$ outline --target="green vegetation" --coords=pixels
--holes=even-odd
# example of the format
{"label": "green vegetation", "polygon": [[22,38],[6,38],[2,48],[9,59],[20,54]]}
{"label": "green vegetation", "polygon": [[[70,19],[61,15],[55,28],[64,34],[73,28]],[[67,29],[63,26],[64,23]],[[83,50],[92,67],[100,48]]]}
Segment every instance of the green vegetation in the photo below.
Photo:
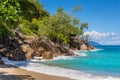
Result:
{"label": "green vegetation", "polygon": [[48,14],[50,13],[43,9],[42,3],[41,5],[37,0],[0,0],[0,35],[3,36],[12,36],[13,31],[17,29],[25,35],[32,36],[38,36],[43,38],[45,37],[49,38],[53,41],[55,42],[64,44],[65,43],[69,43],[72,36],[73,37],[74,37],[78,35],[82,35],[84,31],[82,31],[86,28],[88,28],[88,24],[86,23],[80,23],[80,21],[74,17],[73,18],[73,13],[77,11],[81,10],[80,6],[77,6],[73,8],[73,10],[72,14],[69,14],[69,15],[63,11],[63,8],[58,8],[55,14],[51,15]]}

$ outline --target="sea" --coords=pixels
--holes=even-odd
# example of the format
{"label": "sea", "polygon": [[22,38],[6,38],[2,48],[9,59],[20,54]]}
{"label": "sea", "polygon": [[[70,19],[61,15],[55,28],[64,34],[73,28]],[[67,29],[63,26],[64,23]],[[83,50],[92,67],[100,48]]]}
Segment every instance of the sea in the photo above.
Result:
{"label": "sea", "polygon": [[13,65],[27,70],[50,75],[54,75],[59,76],[66,77],[77,80],[120,80],[120,46],[112,45],[106,45],[102,46],[96,46],[96,48],[97,49],[88,51],[84,50],[80,50],[72,51],[75,53],[80,55],[78,56],[63,56],[55,57],[54,59],[48,60],[39,60],[39,58],[33,59],[34,60],[20,61],[10,61],[5,58],[3,59],[5,62],[5,64],[11,64]]}

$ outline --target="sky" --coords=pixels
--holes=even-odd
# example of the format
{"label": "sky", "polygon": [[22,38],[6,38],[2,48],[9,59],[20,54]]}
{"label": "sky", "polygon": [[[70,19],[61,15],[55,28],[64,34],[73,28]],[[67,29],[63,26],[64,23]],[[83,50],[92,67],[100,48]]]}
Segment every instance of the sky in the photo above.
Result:
{"label": "sky", "polygon": [[[79,19],[80,19],[81,22],[87,22],[89,24],[88,28],[90,29],[86,30],[85,35],[89,35],[88,34],[92,37],[91,39],[102,44],[115,45],[120,45],[120,0],[39,0],[41,4],[42,3],[44,5],[44,9],[45,9],[49,12],[50,12],[51,15],[55,13],[57,8],[60,7],[62,7],[66,13],[70,13],[72,9],[75,5],[81,5],[82,9],[81,11],[75,13],[74,16]],[[110,42],[105,42],[108,41]]]}

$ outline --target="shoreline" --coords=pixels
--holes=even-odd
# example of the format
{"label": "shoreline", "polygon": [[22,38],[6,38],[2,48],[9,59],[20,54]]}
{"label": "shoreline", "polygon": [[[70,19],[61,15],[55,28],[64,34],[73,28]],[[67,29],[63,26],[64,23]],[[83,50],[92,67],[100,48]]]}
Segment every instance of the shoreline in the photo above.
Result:
{"label": "shoreline", "polygon": [[110,76],[99,76],[101,75],[97,76],[98,75],[94,76],[96,75],[84,74],[85,75],[79,74],[79,79],[75,79],[62,76],[53,75],[41,73],[33,71],[28,70],[14,66],[15,65],[10,65],[4,64],[6,65],[0,65],[0,80],[120,80],[120,78],[115,77],[117,78]]}
{"label": "shoreline", "polygon": [[51,75],[40,73],[35,72],[26,70],[12,65],[8,65],[4,64],[6,65],[0,65],[0,80],[74,80],[69,78],[59,76]]}
{"label": "shoreline", "polygon": [[[31,74],[33,78],[37,78],[35,79],[31,79],[34,80],[39,80],[39,77],[41,80],[41,77],[39,75],[43,74],[42,75],[42,79],[43,80],[54,80],[58,79],[56,80],[97,80],[95,79],[100,80],[120,80],[120,77],[117,77],[105,75],[97,75],[81,71],[78,71],[70,69],[66,69],[59,67],[52,66],[41,64],[40,62],[36,61],[36,59],[32,61],[10,61],[6,59],[2,59],[4,60],[6,65],[11,68],[9,69],[10,68],[5,69],[4,67],[1,68],[4,69],[6,70],[4,71],[8,71],[10,70],[14,67],[15,68],[12,72],[11,70],[12,73],[16,69],[19,69],[15,71],[20,72],[18,71],[22,72],[21,71],[25,72],[21,74],[16,75],[16,72],[13,75],[21,77],[21,76],[25,78],[27,77],[25,76],[25,75],[29,74],[27,75],[31,77]],[[58,57],[58,59],[73,59],[75,58],[69,57]],[[47,77],[49,77],[51,78],[47,79],[46,78]],[[55,78],[52,79],[51,77],[55,77]],[[13,79],[11,80],[15,80],[17,79]],[[10,72],[6,72],[8,73],[10,73]],[[2,79],[5,80],[7,79]],[[24,74],[25,74],[24,76],[23,74]],[[44,79],[43,79],[44,77],[45,79]],[[18,78],[17,80],[19,80]],[[1,69],[0,70],[1,72]]]}

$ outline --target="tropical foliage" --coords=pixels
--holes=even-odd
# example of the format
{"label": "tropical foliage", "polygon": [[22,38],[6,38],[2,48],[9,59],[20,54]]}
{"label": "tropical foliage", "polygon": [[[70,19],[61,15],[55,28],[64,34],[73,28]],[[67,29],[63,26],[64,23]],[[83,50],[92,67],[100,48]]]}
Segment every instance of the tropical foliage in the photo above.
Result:
{"label": "tropical foliage", "polygon": [[[69,15],[63,11],[63,8],[58,8],[55,14],[51,15],[48,14],[50,13],[43,9],[43,5],[38,2],[38,0],[1,0],[0,3],[0,35],[3,36],[11,36],[12,33],[16,28],[25,35],[32,36],[46,37],[51,39],[52,40],[59,43],[69,43],[71,37],[74,37],[78,35],[82,35],[84,31],[85,28],[88,28],[88,24],[86,23],[80,23],[80,21],[76,18],[72,16],[74,15]],[[77,10],[82,8],[78,7],[73,8],[76,9],[73,11],[79,11]]]}

